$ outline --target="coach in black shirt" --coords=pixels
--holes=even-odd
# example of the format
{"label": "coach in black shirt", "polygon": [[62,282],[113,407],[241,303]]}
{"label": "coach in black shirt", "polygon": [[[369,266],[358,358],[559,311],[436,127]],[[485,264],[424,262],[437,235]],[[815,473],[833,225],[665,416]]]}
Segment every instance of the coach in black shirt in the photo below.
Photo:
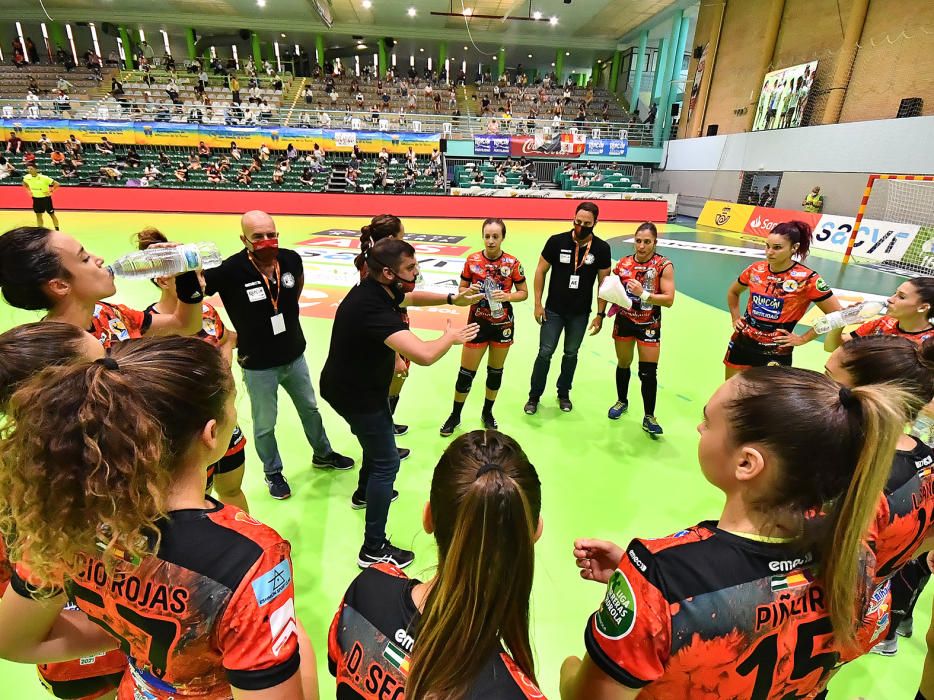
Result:
{"label": "coach in black shirt", "polygon": [[452,346],[473,340],[480,328],[474,324],[455,330],[449,321],[446,331],[436,340],[423,341],[408,329],[401,316],[401,307],[449,304],[467,306],[485,298],[472,289],[446,295],[414,290],[419,271],[414,248],[406,242],[395,239],[382,239],[366,253],[367,278],[350,290],[336,311],[329,352],[321,377],[321,394],[348,423],[363,449],[363,460],[357,491],[353,494],[351,503],[354,508],[366,508],[365,538],[357,560],[361,569],[380,562],[389,562],[401,567],[408,566],[414,558],[413,552],[392,546],[386,536],[385,530],[390,504],[394,498],[393,485],[400,464],[388,399],[396,352],[423,366],[435,364]]}
{"label": "coach in black shirt", "polygon": [[[523,410],[530,415],[535,414],[541,397],[544,392],[551,360],[563,331],[564,335],[563,354],[560,373],[557,382],[557,396],[561,410],[567,412],[572,409],[570,392],[577,363],[578,351],[587,328],[587,322],[591,311],[594,291],[609,273],[611,266],[611,251],[607,243],[593,235],[599,212],[598,207],[590,202],[583,202],[577,206],[572,230],[551,236],[545,244],[534,277],[535,318],[541,326],[539,351],[533,366],[529,398]],[[591,336],[598,333],[602,327],[606,302],[598,298],[598,311],[590,325]],[[542,304],[545,276],[550,271],[547,303]]]}
{"label": "coach in black shirt", "polygon": [[290,487],[282,474],[283,466],[275,435],[278,389],[280,384],[289,395],[299,415],[307,439],[313,450],[312,465],[323,468],[351,469],[354,461],[334,452],[328,440],[317,405],[304,355],[306,344],[299,319],[299,299],[303,285],[303,263],[296,251],[278,248],[278,235],[272,218],[263,211],[250,211],[243,215],[241,222],[244,250],[226,259],[220,267],[204,271],[207,295],[218,292],[238,334],[238,359],[251,403],[255,446],[262,463],[269,492],[274,498],[283,499],[291,495]]}

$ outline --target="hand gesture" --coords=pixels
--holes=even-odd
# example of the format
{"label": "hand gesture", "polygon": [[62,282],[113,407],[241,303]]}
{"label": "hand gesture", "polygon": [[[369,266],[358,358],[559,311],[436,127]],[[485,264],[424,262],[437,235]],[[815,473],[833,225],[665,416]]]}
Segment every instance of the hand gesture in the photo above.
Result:
{"label": "hand gesture", "polygon": [[741,332],[745,329],[747,324],[741,316],[733,322],[733,327],[736,332]]}
{"label": "hand gesture", "polygon": [[602,328],[603,318],[597,314],[592,321],[589,327],[589,335],[593,336],[600,332]]}
{"label": "hand gesture", "polygon": [[470,306],[483,300],[484,296],[474,285],[458,292],[453,298],[452,303],[455,306],[461,307]]}
{"label": "hand gesture", "polygon": [[449,318],[445,333],[451,337],[454,345],[461,345],[471,341],[478,335],[480,329],[478,324],[474,323],[469,324],[460,329],[454,329],[451,321]]}
{"label": "hand gesture", "polygon": [[540,304],[536,304],[534,310],[534,317],[537,323],[541,325],[545,322],[546,318],[546,313],[544,307]]}
{"label": "hand gesture", "polygon": [[629,293],[635,296],[639,297],[643,293],[644,289],[643,285],[637,280],[633,278],[626,282],[626,288]]}
{"label": "hand gesture", "polygon": [[510,295],[506,292],[500,289],[496,289],[491,294],[491,298],[495,301],[504,302],[508,302]]}
{"label": "hand gesture", "polygon": [[775,344],[781,347],[794,347],[802,345],[806,342],[803,337],[787,330],[783,329],[779,329],[775,338],[774,339]]}
{"label": "hand gesture", "polygon": [[625,553],[623,549],[614,543],[609,541],[590,539],[577,539],[574,544],[574,555],[576,564],[580,570],[580,576],[585,579],[599,582],[604,584],[608,583],[612,575]]}

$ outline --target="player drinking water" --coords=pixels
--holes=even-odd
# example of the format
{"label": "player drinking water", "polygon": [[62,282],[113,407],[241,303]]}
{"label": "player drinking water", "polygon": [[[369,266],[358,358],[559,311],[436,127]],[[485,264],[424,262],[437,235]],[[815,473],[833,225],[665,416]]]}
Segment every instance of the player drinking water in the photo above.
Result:
{"label": "player drinking water", "polygon": [[608,418],[617,421],[628,409],[628,394],[634,346],[638,345],[639,365],[638,375],[641,383],[644,412],[643,429],[653,437],[664,433],[654,416],[657,396],[657,370],[660,352],[661,332],[661,307],[669,307],[673,304],[675,292],[674,269],[671,261],[656,252],[658,232],[655,224],[647,222],[640,225],[635,234],[634,241],[635,253],[620,259],[612,272],[619,277],[632,301],[632,308],[626,309],[617,306],[613,332],[618,363],[616,370],[617,401],[608,411]]}
{"label": "player drinking water", "polygon": [[[359,272],[361,282],[368,276],[368,270],[366,266],[366,253],[380,240],[387,238],[404,239],[405,231],[402,221],[396,216],[389,214],[382,214],[372,218],[370,224],[361,227],[360,244],[361,251],[354,259],[354,264]],[[397,407],[402,389],[409,374],[411,363],[410,359],[396,353],[394,372],[389,391],[389,398],[390,410],[393,416]],[[394,435],[405,435],[408,431],[408,425],[394,423]],[[410,450],[406,448],[397,448],[399,453],[400,461],[410,456]],[[410,324],[408,313],[403,309],[401,316],[406,326]]]}
{"label": "player drinking water", "polygon": [[62,321],[87,330],[107,349],[117,342],[146,335],[156,336],[176,334],[187,335],[197,332],[201,327],[201,286],[195,271],[176,276],[176,293],[181,302],[174,313],[158,315],[100,301],[116,293],[113,277],[103,265],[103,259],[89,254],[80,243],[68,234],[39,227],[22,227],[10,230],[0,236],[0,288],[5,299],[12,306],[28,310],[48,310],[47,319]]}
{"label": "player drinking water", "polygon": [[[198,339],[174,337],[116,345],[108,358],[49,369],[24,384],[10,401],[10,423],[0,447],[0,525],[18,568],[0,607],[0,656],[23,663],[83,656],[119,645],[131,659],[130,672],[123,677],[119,697],[164,700],[197,697],[209,700],[316,697],[313,654],[308,653],[301,668],[289,546],[280,536],[239,509],[205,498],[206,467],[224,454],[236,423],[235,388],[230,370],[218,352]],[[61,610],[67,595],[92,622]]]}
{"label": "player drinking water", "polygon": [[[754,263],[745,269],[729,288],[727,299],[734,329],[724,361],[727,378],[747,368],[772,364],[791,365],[793,348],[815,338],[817,333],[811,328],[802,337],[793,333],[794,327],[804,315],[812,302],[825,314],[842,308],[832,291],[819,274],[801,263],[807,256],[812,238],[811,226],[803,222],[794,221],[777,225],[768,236],[766,243],[766,260]],[[748,289],[749,297],[745,314],[740,316],[740,295]],[[838,336],[842,331],[838,329],[828,334]]]}
{"label": "player drinking water", "polygon": [[[6,414],[11,396],[23,382],[45,368],[71,363],[83,357],[92,360],[104,357],[105,350],[90,334],[72,325],[58,322],[36,322],[15,327],[0,335],[0,411]],[[115,692],[127,667],[127,658],[122,652],[115,650],[102,654],[63,662],[39,665],[38,670],[42,683],[55,697],[87,700],[116,698]],[[2,537],[0,537],[0,596],[5,592],[12,570],[6,555]]]}
{"label": "player drinking water", "polygon": [[440,429],[440,436],[449,437],[460,423],[461,412],[483,356],[489,347],[486,384],[486,395],[481,418],[485,429],[497,429],[498,425],[492,411],[502,380],[504,363],[514,340],[515,321],[511,303],[528,299],[528,289],[523,269],[518,259],[502,250],[502,243],[506,235],[506,225],[501,219],[487,218],[482,225],[484,250],[472,253],[466,259],[459,288],[462,292],[471,287],[484,293],[484,299],[470,307],[468,323],[478,323],[480,330],[475,340],[464,344],[455,390],[452,412]]}
{"label": "player drinking water", "polygon": [[[208,493],[215,489],[219,500],[249,512],[248,503],[241,487],[244,474],[246,439],[239,425],[235,429],[226,453],[217,463],[210,466],[208,474]],[[236,345],[237,333],[226,328],[216,309],[207,302],[202,302],[202,327],[196,336],[218,349],[227,364],[231,366],[233,349]],[[161,291],[161,299],[147,307],[146,312],[153,314],[172,314],[176,312],[180,303],[175,287],[175,277],[160,277],[151,280]],[[150,227],[138,232],[136,236],[139,249],[144,250],[156,244],[169,242],[160,230]]]}
{"label": "player drinking water", "polygon": [[[567,659],[562,669],[561,694],[564,700],[693,698],[705,695],[766,700],[811,696],[823,688],[833,670],[858,641],[884,632],[888,614],[873,597],[873,558],[863,542],[892,465],[892,456],[906,419],[906,407],[921,403],[906,392],[890,386],[872,385],[849,389],[816,372],[784,367],[752,368],[724,383],[706,404],[697,454],[704,476],[727,496],[720,520],[704,522],[663,539],[634,539],[626,550],[607,541],[577,540],[574,551],[583,578],[609,583],[604,605],[590,619],[585,634],[587,657]],[[805,520],[806,513],[825,508],[826,519]],[[825,526],[811,533],[810,524]]]}
{"label": "player drinking water", "polygon": [[832,352],[841,343],[856,337],[862,337],[882,335],[898,335],[919,344],[934,336],[934,325],[931,320],[934,316],[934,277],[919,277],[903,282],[886,302],[887,308],[884,316],[867,321],[849,333],[843,333],[842,337],[829,335],[825,340],[825,349]]}
{"label": "player drinking water", "polygon": [[[925,555],[913,560],[920,549],[929,549],[923,542],[931,533],[931,517],[934,512],[934,451],[915,437],[904,434],[899,437],[896,455],[869,536],[877,561],[876,579],[880,582],[891,580],[892,601],[891,622],[886,638],[872,649],[877,653],[893,656],[897,651],[897,631],[904,621],[910,623],[911,611],[930,575]],[[934,396],[934,340],[918,345],[903,337],[889,336],[858,337],[835,350],[826,363],[826,374],[849,388],[885,382],[898,382],[922,404],[928,404]]]}
{"label": "player drinking water", "polygon": [[529,604],[534,568],[534,544],[541,534],[541,490],[538,475],[519,445],[512,438],[495,431],[475,431],[460,436],[447,447],[433,473],[429,501],[422,516],[425,530],[435,536],[439,551],[438,573],[428,583],[408,578],[399,568],[379,563],[360,574],[348,589],[331,626],[328,645],[329,667],[337,679],[337,697],[342,699],[413,698],[482,698],[492,700],[518,700],[544,697],[536,687],[529,631]]}

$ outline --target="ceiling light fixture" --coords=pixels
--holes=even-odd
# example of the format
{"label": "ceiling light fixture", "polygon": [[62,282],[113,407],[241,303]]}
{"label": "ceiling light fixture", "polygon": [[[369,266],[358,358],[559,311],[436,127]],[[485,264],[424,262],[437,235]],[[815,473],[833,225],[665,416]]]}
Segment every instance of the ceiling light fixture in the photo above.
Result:
{"label": "ceiling light fixture", "polygon": [[257,0],[257,6],[261,8],[264,8],[266,5],[266,0]]}
{"label": "ceiling light fixture", "polygon": [[542,13],[539,11],[535,11],[532,16],[533,16],[533,19],[537,20],[541,20],[542,18]]}
{"label": "ceiling light fixture", "polygon": [[531,59],[533,58],[533,54],[528,54],[528,58]]}
{"label": "ceiling light fixture", "polygon": [[409,17],[415,17],[416,15],[416,8],[414,7],[409,7],[407,13]]}
{"label": "ceiling light fixture", "polygon": [[424,52],[424,48],[420,48],[419,50],[420,52]]}
{"label": "ceiling light fixture", "polygon": [[464,50],[467,51],[468,49],[468,47],[466,46],[464,46]]}
{"label": "ceiling light fixture", "polygon": [[565,56],[570,56],[570,52],[565,52]]}
{"label": "ceiling light fixture", "polygon": [[549,19],[549,22],[552,26],[556,26],[558,24],[558,20],[557,16],[553,16]]}
{"label": "ceiling light fixture", "polygon": [[373,6],[371,0],[363,0],[361,4],[364,9],[369,9]]}
{"label": "ceiling light fixture", "polygon": [[282,33],[280,35],[281,38],[286,38],[286,34]]}
{"label": "ceiling light fixture", "polygon": [[467,17],[470,17],[473,13],[473,12],[472,8],[467,8],[463,9],[462,14]]}

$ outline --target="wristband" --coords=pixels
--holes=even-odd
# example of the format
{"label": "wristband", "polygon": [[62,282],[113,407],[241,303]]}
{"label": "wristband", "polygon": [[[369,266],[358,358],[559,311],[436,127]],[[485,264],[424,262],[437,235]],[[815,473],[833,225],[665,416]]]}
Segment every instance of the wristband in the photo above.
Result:
{"label": "wristband", "polygon": [[640,295],[640,299],[644,302],[648,302],[650,298],[651,294],[648,290],[644,290],[642,294]]}
{"label": "wristband", "polygon": [[203,298],[203,291],[197,275],[193,270],[179,275],[175,278],[176,292],[180,302],[186,304],[197,304],[201,302]]}
{"label": "wristband", "polygon": [[448,293],[447,298],[447,304],[449,305],[453,305],[453,303],[454,293]]}
{"label": "wristband", "polygon": [[597,316],[601,318],[605,318],[606,316],[606,312],[604,311],[598,311],[597,314]]}

